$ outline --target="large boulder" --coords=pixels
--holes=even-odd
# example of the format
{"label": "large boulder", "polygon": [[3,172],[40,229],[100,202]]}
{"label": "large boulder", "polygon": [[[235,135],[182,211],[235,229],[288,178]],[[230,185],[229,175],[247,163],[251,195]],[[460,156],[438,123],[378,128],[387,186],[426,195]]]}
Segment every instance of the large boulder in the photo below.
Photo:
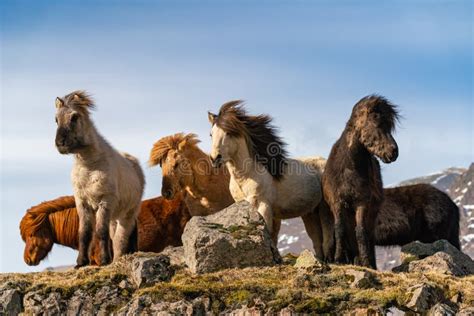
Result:
{"label": "large boulder", "polygon": [[474,274],[474,261],[468,256],[460,251],[445,240],[440,240],[430,244],[423,243],[416,241],[402,247],[401,252],[402,265],[394,268],[393,271],[398,272],[435,272],[443,274],[458,276],[464,276]]}
{"label": "large boulder", "polygon": [[241,268],[255,266],[270,266],[281,262],[281,258],[265,226],[264,220],[246,201],[240,201],[217,213],[205,217],[195,216],[187,223],[182,237],[185,262],[192,273],[206,273],[228,268]]}

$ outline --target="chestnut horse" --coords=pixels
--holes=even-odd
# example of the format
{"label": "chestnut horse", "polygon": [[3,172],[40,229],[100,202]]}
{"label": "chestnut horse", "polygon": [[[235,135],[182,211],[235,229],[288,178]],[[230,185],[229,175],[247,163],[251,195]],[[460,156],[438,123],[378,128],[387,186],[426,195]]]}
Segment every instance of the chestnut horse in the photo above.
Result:
{"label": "chestnut horse", "polygon": [[[65,196],[36,205],[30,208],[22,219],[20,225],[21,238],[25,241],[24,260],[28,265],[37,265],[48,255],[55,243],[78,250],[78,241],[79,219],[73,196]],[[138,250],[148,252],[159,252],[168,246],[180,246],[182,233],[186,224],[191,219],[181,194],[177,194],[173,200],[168,200],[160,197],[144,200],[141,204],[141,208],[138,218]],[[97,238],[95,239],[93,249],[90,256],[91,264],[98,265],[100,256]]]}
{"label": "chestnut horse", "polygon": [[350,118],[340,138],[333,146],[326,164],[323,177],[323,189],[324,197],[331,209],[335,222],[335,240],[336,244],[335,259],[336,263],[351,263],[352,258],[356,258],[358,264],[369,267],[376,268],[374,237],[375,221],[383,199],[383,186],[379,163],[376,157],[389,164],[398,158],[398,146],[392,134],[398,119],[397,108],[383,97],[373,95],[362,98],[354,107]]}
{"label": "chestnut horse", "polygon": [[225,168],[212,168],[210,160],[207,154],[202,151],[197,145],[200,141],[195,134],[178,133],[160,139],[154,144],[150,154],[149,165],[152,166],[160,165],[162,169],[162,196],[171,200],[179,192],[183,192],[185,201],[192,216],[204,216],[213,214],[234,203],[234,199],[228,190],[229,174]]}

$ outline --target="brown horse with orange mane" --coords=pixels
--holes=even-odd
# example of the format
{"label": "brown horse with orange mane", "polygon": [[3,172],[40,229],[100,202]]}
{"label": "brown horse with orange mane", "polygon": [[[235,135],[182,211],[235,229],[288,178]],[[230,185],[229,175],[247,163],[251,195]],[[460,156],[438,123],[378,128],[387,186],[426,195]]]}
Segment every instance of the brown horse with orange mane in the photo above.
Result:
{"label": "brown horse with orange mane", "polygon": [[[38,205],[30,208],[22,219],[20,225],[21,238],[25,241],[24,260],[28,265],[37,265],[48,255],[55,243],[78,250],[78,237],[79,221],[74,196],[64,196]],[[160,197],[144,200],[141,204],[141,210],[138,216],[138,250],[149,252],[159,252],[168,246],[181,246],[181,237],[184,227],[189,220],[190,216],[181,194],[177,194],[173,200],[168,200]],[[90,261],[95,265],[99,263],[99,249],[95,239]]]}

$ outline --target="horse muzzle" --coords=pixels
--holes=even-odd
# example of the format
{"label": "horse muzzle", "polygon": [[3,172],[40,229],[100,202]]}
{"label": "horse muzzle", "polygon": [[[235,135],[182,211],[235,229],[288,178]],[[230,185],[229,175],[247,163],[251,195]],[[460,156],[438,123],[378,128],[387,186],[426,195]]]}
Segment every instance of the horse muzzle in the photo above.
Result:
{"label": "horse muzzle", "polygon": [[394,147],[390,152],[390,153],[385,154],[380,157],[383,162],[387,164],[390,163],[391,163],[397,160],[399,154],[398,147]]}

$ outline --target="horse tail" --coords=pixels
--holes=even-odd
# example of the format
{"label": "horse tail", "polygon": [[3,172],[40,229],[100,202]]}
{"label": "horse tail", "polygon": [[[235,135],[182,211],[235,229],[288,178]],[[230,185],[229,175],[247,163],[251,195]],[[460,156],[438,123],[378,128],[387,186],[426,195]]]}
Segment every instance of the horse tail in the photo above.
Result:
{"label": "horse tail", "polygon": [[129,154],[124,152],[123,154],[122,152],[123,157],[129,161],[134,169],[136,173],[139,178],[142,188],[144,188],[145,182],[145,177],[142,169],[140,165],[139,160],[135,157]]}

